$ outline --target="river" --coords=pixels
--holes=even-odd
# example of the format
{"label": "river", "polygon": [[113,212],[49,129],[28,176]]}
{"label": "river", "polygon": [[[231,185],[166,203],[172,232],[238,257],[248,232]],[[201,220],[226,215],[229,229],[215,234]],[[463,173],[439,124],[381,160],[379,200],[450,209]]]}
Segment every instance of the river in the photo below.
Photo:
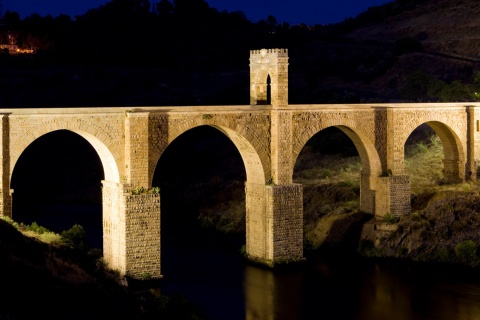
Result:
{"label": "river", "polygon": [[[440,319],[457,320],[480,319],[480,271],[467,268],[441,266],[432,264],[416,264],[391,260],[353,259],[338,261],[328,261],[315,255],[308,255],[306,262],[296,267],[280,270],[273,270],[250,264],[241,257],[239,250],[243,240],[220,237],[198,231],[184,230],[162,235],[162,272],[164,276],[160,286],[160,292],[169,295],[182,295],[210,319],[260,319],[366,319]],[[80,223],[86,227],[92,245],[101,245],[101,222],[99,218],[101,210],[98,206],[75,207],[76,214],[65,214],[66,206],[38,207],[35,216],[22,216],[23,221],[29,223],[33,221],[52,229],[66,229],[74,223]]]}
{"label": "river", "polygon": [[400,261],[354,258],[338,261],[327,261],[313,254],[300,266],[283,270],[272,270],[254,265],[244,261],[228,241],[210,236],[201,238],[194,236],[189,242],[175,241],[163,245],[162,271],[165,277],[162,282],[162,292],[166,294],[180,294],[203,310],[209,319],[392,319],[480,319],[480,272],[468,268],[450,267],[428,264],[409,263]]}

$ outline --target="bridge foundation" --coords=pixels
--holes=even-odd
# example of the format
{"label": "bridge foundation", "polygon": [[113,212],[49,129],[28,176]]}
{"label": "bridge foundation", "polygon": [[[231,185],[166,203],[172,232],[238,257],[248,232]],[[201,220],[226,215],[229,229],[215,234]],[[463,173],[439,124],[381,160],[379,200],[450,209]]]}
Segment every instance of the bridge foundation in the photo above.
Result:
{"label": "bridge foundation", "polygon": [[117,270],[122,274],[136,279],[156,279],[161,278],[160,249],[160,194],[140,192],[128,184],[121,184],[108,181],[102,181],[103,215],[103,244],[104,258],[110,268]]}
{"label": "bridge foundation", "polygon": [[250,183],[246,182],[246,209],[247,213],[246,224],[246,253],[249,259],[271,266],[280,263],[303,260],[303,194],[301,184],[277,185],[263,185]]}
{"label": "bridge foundation", "polygon": [[396,216],[407,214],[411,212],[410,189],[410,180],[408,175],[395,175],[394,176],[380,177],[378,179],[377,190],[375,194],[375,215],[381,217],[388,213]]}
{"label": "bridge foundation", "polygon": [[360,208],[362,211],[375,214],[376,213],[375,202],[375,191],[373,187],[376,183],[378,176],[374,176],[369,173],[362,170],[360,177]]}

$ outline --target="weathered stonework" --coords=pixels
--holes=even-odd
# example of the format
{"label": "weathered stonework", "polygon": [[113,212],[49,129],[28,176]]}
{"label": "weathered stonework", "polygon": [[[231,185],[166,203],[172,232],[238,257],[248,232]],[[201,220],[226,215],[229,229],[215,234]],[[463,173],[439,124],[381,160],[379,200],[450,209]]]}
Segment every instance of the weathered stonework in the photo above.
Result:
{"label": "weathered stonework", "polygon": [[132,185],[103,181],[102,195],[103,199],[103,229],[104,257],[110,267],[126,275],[136,278],[147,279],[156,279],[161,278],[161,271],[160,258],[161,254],[160,245],[160,195],[148,193],[138,194],[132,194],[132,190],[136,189]]}
{"label": "weathered stonework", "polygon": [[[274,108],[288,105],[288,49],[262,49],[260,50],[250,50],[250,101],[251,105],[256,105],[271,104]],[[267,95],[269,91],[266,77],[270,77],[270,100]]]}
{"label": "weathered stonework", "polygon": [[292,185],[270,186],[266,186],[266,197],[265,201],[266,205],[267,231],[267,246],[270,250],[267,251],[267,259],[273,263],[292,260],[301,260],[303,257],[303,199],[302,186],[298,184],[290,184]]}
{"label": "weathered stonework", "polygon": [[[303,227],[302,187],[293,183],[293,170],[298,156],[308,140],[320,131],[331,126],[337,127],[351,139],[358,151],[362,167],[360,183],[360,208],[380,218],[387,213],[398,215],[410,212],[410,180],[405,167],[404,148],[406,141],[415,128],[426,123],[435,130],[443,145],[445,178],[451,182],[475,180],[480,159],[480,103],[371,104],[333,105],[288,105],[288,53],[286,49],[264,49],[251,51],[250,62],[250,106],[137,107],[42,109],[1,109],[1,157],[0,215],[12,216],[11,176],[16,163],[28,145],[43,135],[58,130],[69,130],[85,138],[96,150],[102,163],[105,175],[103,183],[103,220],[104,256],[109,265],[124,274],[137,278],[161,278],[160,221],[160,196],[152,194],[132,194],[131,190],[140,187],[150,189],[157,163],[165,150],[180,135],[199,126],[211,126],[223,133],[235,144],[242,158],[246,173],[246,250],[249,257],[267,264],[302,259]],[[268,90],[267,77],[271,82]],[[271,96],[268,104],[268,92]]]}
{"label": "weathered stonework", "polygon": [[160,216],[160,194],[137,194],[133,195],[129,193],[130,189],[126,189],[121,204],[121,211],[125,211],[126,221],[125,237],[126,239],[126,256],[128,257],[125,267],[125,273],[133,278],[150,279],[157,279],[162,277],[161,272]]}
{"label": "weathered stonework", "polygon": [[303,259],[303,205],[302,186],[298,184],[284,185],[280,186],[268,185],[262,185],[246,183],[246,202],[247,214],[246,218],[247,242],[246,246],[248,256],[254,260],[269,265],[273,265],[279,262],[296,261]]}

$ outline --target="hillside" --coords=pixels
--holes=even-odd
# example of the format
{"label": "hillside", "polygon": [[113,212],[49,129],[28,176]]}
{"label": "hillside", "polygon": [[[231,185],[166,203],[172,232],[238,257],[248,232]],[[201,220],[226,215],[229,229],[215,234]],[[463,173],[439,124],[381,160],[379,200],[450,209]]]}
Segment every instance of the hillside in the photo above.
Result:
{"label": "hillside", "polygon": [[464,83],[471,83],[480,66],[480,53],[479,36],[480,21],[476,18],[480,12],[480,4],[475,1],[466,0],[462,1],[437,0],[435,1],[426,1],[402,13],[388,17],[380,23],[366,25],[346,34],[346,38],[353,39],[354,43],[370,43],[377,47],[391,47],[396,56],[395,63],[383,74],[372,81],[372,85],[377,87],[388,96],[406,97],[398,88],[405,88],[408,84],[408,75],[420,72],[447,83],[458,80]]}
{"label": "hillside", "polygon": [[439,53],[462,56],[468,59],[476,60],[480,58],[480,35],[478,31],[480,27],[480,21],[474,18],[480,14],[480,2],[469,0],[435,0],[431,1],[424,1],[408,10],[389,17],[380,23],[366,25],[349,32],[346,36],[357,41],[369,41],[394,44],[398,39],[409,37],[418,41],[425,52]]}
{"label": "hillside", "polygon": [[92,256],[65,247],[51,245],[25,236],[5,220],[0,219],[0,276],[2,303],[0,303],[0,319],[31,319],[45,314],[50,319],[103,319],[110,318],[133,319],[201,319],[199,313],[181,297],[156,296],[144,288],[132,286],[126,287],[123,280],[114,272],[105,268],[101,261]]}
{"label": "hillside", "polygon": [[202,0],[169,2],[162,0],[163,6],[150,7],[150,1],[115,0],[91,10],[74,20],[66,16],[52,17],[29,16],[21,20],[16,13],[6,12],[4,19],[6,25],[0,28],[0,43],[12,35],[19,46],[36,48],[36,55],[18,56],[0,52],[0,65],[4,71],[0,75],[0,107],[112,106],[121,105],[182,105],[249,104],[248,58],[249,50],[276,47],[289,48],[290,103],[342,103],[396,101],[461,101],[477,99],[473,94],[479,87],[480,77],[475,78],[480,68],[478,36],[480,7],[475,0],[428,0],[396,1],[370,9],[356,17],[337,24],[308,26],[284,23],[271,16],[256,23],[247,20],[241,12],[220,12]]}

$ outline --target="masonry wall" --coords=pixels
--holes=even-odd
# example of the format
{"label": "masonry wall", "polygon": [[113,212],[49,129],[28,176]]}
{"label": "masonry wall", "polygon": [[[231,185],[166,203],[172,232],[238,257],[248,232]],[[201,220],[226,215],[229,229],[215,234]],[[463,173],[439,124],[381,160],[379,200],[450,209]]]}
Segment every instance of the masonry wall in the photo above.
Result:
{"label": "masonry wall", "polygon": [[[11,173],[16,162],[25,149],[33,142],[43,135],[58,130],[68,130],[77,133],[91,143],[98,153],[103,164],[106,175],[111,172],[115,172],[110,176],[104,178],[111,181],[120,176],[124,176],[125,144],[125,134],[124,130],[125,122],[125,111],[115,108],[91,108],[87,109],[33,109],[29,115],[25,110],[20,110],[8,116],[9,129],[9,134],[8,139],[10,147],[9,162]],[[109,154],[113,159],[109,162],[105,161],[106,157],[104,156],[103,151]]]}
{"label": "masonry wall", "polygon": [[126,243],[126,274],[134,278],[147,279],[156,279],[161,278],[161,265],[160,234],[160,194],[141,194],[135,195],[129,194],[125,194],[122,201],[121,210],[124,210],[126,218],[125,236],[127,240]]}
{"label": "masonry wall", "polygon": [[122,274],[137,278],[161,278],[160,251],[160,195],[148,193],[134,194],[136,189],[131,185],[103,181],[102,195],[103,205],[103,243],[104,259],[111,268],[117,270]]}
{"label": "masonry wall", "polygon": [[245,184],[246,200],[246,249],[247,255],[253,258],[261,260],[265,260],[272,256],[268,253],[267,236],[267,224],[266,217],[265,194],[265,185],[261,184],[247,183]]}
{"label": "masonry wall", "polygon": [[150,174],[149,157],[149,114],[146,112],[127,112],[125,118],[125,173],[126,182],[138,186],[142,186],[146,188],[150,187],[151,182],[150,177],[154,174]]}
{"label": "masonry wall", "polygon": [[407,214],[411,212],[411,206],[410,197],[411,193],[409,176],[402,175],[404,176],[395,176],[379,177],[378,180],[375,196],[375,215],[382,218],[385,214],[402,215]]}
{"label": "masonry wall", "polygon": [[126,266],[126,220],[125,211],[120,210],[123,199],[123,185],[109,181],[102,181],[102,200],[103,222],[103,250],[104,258],[110,268],[117,270],[124,275],[127,271]]}
{"label": "masonry wall", "polygon": [[246,224],[247,232],[246,236],[247,248],[247,255],[254,260],[270,265],[283,261],[301,260],[303,256],[303,205],[302,186],[298,184],[276,186],[272,185],[262,185],[246,183],[246,207],[247,213]]}
{"label": "masonry wall", "polygon": [[[44,134],[57,130],[68,130],[78,133],[91,143],[100,156],[107,177],[103,183],[103,217],[105,258],[114,269],[136,277],[160,277],[160,199],[158,195],[131,195],[131,189],[138,186],[149,187],[157,161],[169,143],[185,131],[200,125],[209,125],[218,129],[232,140],[242,155],[247,173],[246,193],[247,199],[247,254],[265,261],[286,258],[290,259],[300,257],[303,237],[301,186],[291,184],[295,160],[305,144],[314,134],[330,126],[340,127],[359,148],[364,173],[361,180],[362,208],[375,207],[375,214],[382,216],[386,213],[403,214],[410,212],[410,183],[404,164],[404,144],[410,133],[422,123],[428,123],[437,129],[444,143],[446,171],[452,180],[462,180],[474,174],[480,157],[480,120],[478,103],[451,104],[345,105],[307,105],[176,107],[127,108],[31,110],[25,109],[3,110],[1,135],[2,147],[2,176],[0,214],[11,215],[10,181],[15,163],[28,145]],[[273,70],[279,66],[266,66],[262,76]],[[271,178],[274,185],[266,185]],[[381,176],[389,171],[392,176]],[[279,51],[271,54],[287,54]],[[285,59],[282,68],[287,66]]]}
{"label": "masonry wall", "polygon": [[275,262],[285,260],[301,260],[303,257],[303,200],[302,185],[298,184],[290,184],[292,185],[270,186],[266,186],[266,206],[267,228],[267,239],[272,249],[267,258]]}

